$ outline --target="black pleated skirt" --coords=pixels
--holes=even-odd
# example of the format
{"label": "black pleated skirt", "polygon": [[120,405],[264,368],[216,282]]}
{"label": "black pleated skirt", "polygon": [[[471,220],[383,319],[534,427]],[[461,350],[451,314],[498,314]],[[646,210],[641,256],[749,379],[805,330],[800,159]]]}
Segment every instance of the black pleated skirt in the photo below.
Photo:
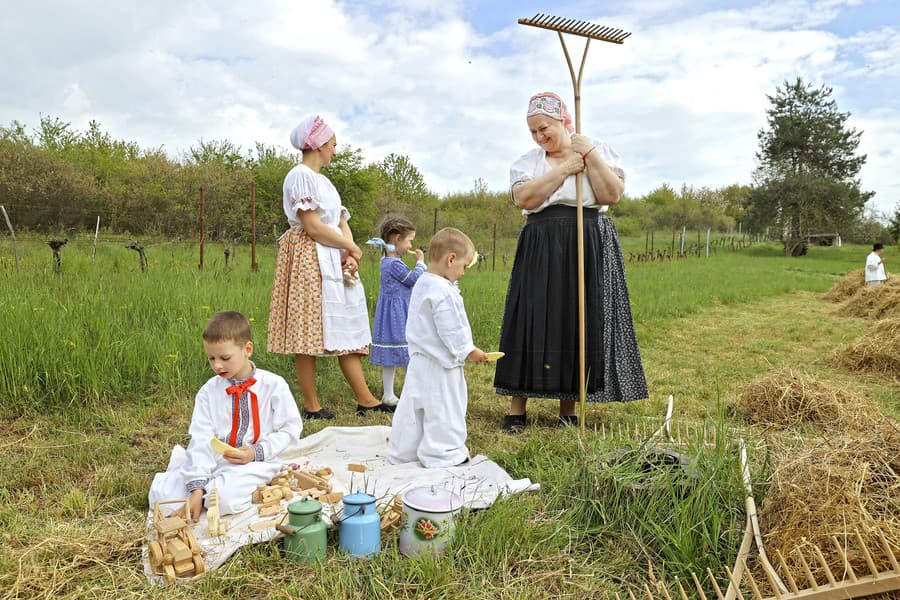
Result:
{"label": "black pleated skirt", "polygon": [[[529,216],[520,234],[507,294],[499,347],[506,354],[497,364],[494,383],[497,393],[504,395],[569,400],[579,400],[577,244],[577,208],[555,205]],[[595,209],[584,209],[586,365],[588,379],[586,400],[593,402],[630,401],[646,398],[648,393],[632,319],[626,283],[623,256],[613,221]]]}

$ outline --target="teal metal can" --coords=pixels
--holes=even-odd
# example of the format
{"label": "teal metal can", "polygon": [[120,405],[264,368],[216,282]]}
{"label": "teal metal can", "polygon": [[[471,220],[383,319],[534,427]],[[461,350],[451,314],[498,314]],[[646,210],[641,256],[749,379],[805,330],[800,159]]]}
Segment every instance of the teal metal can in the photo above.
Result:
{"label": "teal metal can", "polygon": [[318,501],[304,498],[288,505],[289,520],[287,524],[277,526],[278,530],[285,534],[284,542],[285,556],[288,560],[299,562],[311,563],[325,559],[327,539],[325,523],[321,519],[322,504]]}

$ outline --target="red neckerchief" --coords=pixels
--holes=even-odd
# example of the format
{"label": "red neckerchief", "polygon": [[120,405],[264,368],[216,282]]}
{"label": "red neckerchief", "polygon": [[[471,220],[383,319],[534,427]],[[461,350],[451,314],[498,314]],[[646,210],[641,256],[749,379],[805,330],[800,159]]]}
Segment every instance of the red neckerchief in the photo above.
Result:
{"label": "red neckerchief", "polygon": [[229,444],[236,448],[238,430],[240,418],[239,403],[241,398],[245,392],[249,392],[250,398],[252,419],[254,430],[254,437],[252,443],[256,443],[260,434],[260,421],[257,395],[253,391],[248,389],[257,381],[252,377],[250,377],[243,382],[229,387],[225,391],[233,397],[233,416],[231,433],[229,437]]}

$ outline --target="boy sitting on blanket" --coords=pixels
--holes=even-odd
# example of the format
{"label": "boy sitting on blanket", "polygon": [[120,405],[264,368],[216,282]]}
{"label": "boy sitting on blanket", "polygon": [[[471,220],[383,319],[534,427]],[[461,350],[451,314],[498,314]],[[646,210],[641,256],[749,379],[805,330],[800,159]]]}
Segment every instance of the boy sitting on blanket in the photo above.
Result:
{"label": "boy sitting on blanket", "polygon": [[[216,374],[197,393],[189,430],[191,438],[186,453],[181,446],[174,447],[167,471],[155,475],[148,497],[151,508],[156,501],[189,497],[190,515],[198,522],[206,491],[217,488],[221,515],[237,513],[251,507],[251,495],[258,485],[268,483],[281,469],[280,455],[298,447],[302,424],[295,400],[285,380],[280,376],[257,368],[250,359],[253,350],[248,319],[238,311],[218,312],[211,318],[203,332],[203,344],[210,366]],[[210,445],[214,437],[233,447],[220,456]]]}

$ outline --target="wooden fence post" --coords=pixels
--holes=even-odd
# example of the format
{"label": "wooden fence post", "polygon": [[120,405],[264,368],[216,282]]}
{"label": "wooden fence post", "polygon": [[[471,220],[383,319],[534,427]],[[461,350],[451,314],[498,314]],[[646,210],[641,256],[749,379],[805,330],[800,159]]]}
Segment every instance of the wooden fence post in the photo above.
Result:
{"label": "wooden fence post", "polygon": [[204,215],[204,189],[201,185],[199,189],[200,194],[199,215],[199,270],[203,270],[204,266],[204,244],[205,238]]}
{"label": "wooden fence post", "polygon": [[251,269],[254,273],[258,271],[258,265],[256,251],[256,183],[254,180],[251,184]]}
{"label": "wooden fence post", "polygon": [[18,272],[19,266],[19,259],[15,234],[14,230],[4,206],[0,204],[0,210],[2,210],[5,221],[10,232],[12,241],[15,259],[16,269]]}
{"label": "wooden fence post", "polygon": [[706,256],[708,259],[710,252],[710,244],[711,228],[707,228],[706,243]]}
{"label": "wooden fence post", "polygon": [[491,250],[492,258],[492,272],[494,272],[496,267],[496,247],[497,227],[496,223],[493,224],[492,243],[492,252]]}

